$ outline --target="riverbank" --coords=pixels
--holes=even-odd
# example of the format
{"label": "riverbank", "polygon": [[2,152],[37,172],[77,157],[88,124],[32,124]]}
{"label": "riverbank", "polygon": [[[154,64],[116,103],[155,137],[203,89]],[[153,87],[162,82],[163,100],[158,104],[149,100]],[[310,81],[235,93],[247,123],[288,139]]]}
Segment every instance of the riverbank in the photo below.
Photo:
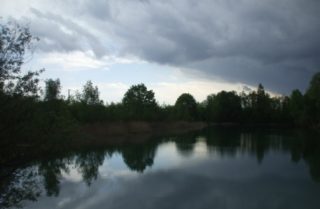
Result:
{"label": "riverbank", "polygon": [[149,138],[152,136],[158,136],[170,134],[179,134],[183,133],[202,129],[208,126],[208,124],[204,122],[173,121],[169,122],[157,122],[135,121],[129,122],[112,122],[87,124],[80,126],[77,130],[75,139],[81,139],[81,143],[98,143],[110,145],[118,145],[124,143],[131,143],[140,142],[144,139]]}
{"label": "riverbank", "polygon": [[251,128],[307,128],[303,126],[298,126],[293,124],[287,123],[233,123],[229,122],[231,123],[210,123],[209,126],[220,127],[234,127]]}
{"label": "riverbank", "polygon": [[12,143],[8,144],[0,148],[0,166],[11,166],[15,164],[21,164],[33,159],[41,159],[62,152],[69,152],[83,149],[110,146],[120,146],[124,144],[143,143],[160,136],[185,133],[202,129],[208,126],[208,124],[204,122],[188,122],[184,121],[166,122],[156,122],[132,121],[130,122],[113,122],[95,123],[78,125],[67,133],[53,133],[47,137],[43,136],[39,136],[39,139],[28,140],[20,139],[11,140]]}

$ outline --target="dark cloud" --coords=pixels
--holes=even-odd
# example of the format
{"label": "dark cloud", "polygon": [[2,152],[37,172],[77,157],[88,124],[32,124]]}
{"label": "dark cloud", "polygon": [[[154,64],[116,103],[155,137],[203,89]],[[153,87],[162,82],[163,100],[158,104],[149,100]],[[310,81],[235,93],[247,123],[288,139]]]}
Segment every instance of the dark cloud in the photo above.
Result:
{"label": "dark cloud", "polygon": [[[208,78],[213,77],[232,82],[242,82],[248,84],[255,85],[261,82],[269,89],[283,93],[287,93],[294,88],[305,89],[312,74],[320,70],[320,20],[320,1],[316,0],[222,0],[186,1],[182,0],[160,1],[131,1],[127,0],[93,1],[86,0],[78,1],[68,0],[65,8],[60,8],[60,15],[32,9],[32,13],[36,16],[33,24],[35,30],[45,41],[41,49],[46,50],[63,50],[67,51],[80,50],[92,50],[99,58],[109,52],[108,47],[114,48],[112,53],[122,56],[133,55],[150,62],[175,66],[198,71],[199,75],[203,75]],[[106,37],[111,38],[115,42],[110,45]],[[64,29],[71,31],[67,33]]]}
{"label": "dark cloud", "polygon": [[42,39],[38,48],[43,51],[63,51],[67,52],[80,50],[85,51],[92,50],[94,54],[98,57],[102,56],[108,52],[106,48],[102,45],[100,40],[88,30],[70,19],[65,19],[62,15],[56,14],[49,12],[43,12],[38,10],[34,8],[31,8],[30,11],[36,17],[30,20],[31,25],[31,29],[34,33],[34,34]]}
{"label": "dark cloud", "polygon": [[195,69],[201,72],[206,76],[215,76],[232,82],[237,81],[255,85],[260,82],[266,85],[269,89],[287,93],[293,88],[305,89],[311,75],[320,69],[320,39],[318,35],[320,31],[320,24],[318,20],[320,12],[320,2],[309,0],[303,2],[298,0],[266,1],[252,1],[248,0],[236,1],[202,1],[196,3],[192,1],[171,1],[167,2],[152,1],[146,4],[123,6],[123,15],[113,16],[114,32],[125,42],[121,52],[137,55],[144,59],[153,62]]}

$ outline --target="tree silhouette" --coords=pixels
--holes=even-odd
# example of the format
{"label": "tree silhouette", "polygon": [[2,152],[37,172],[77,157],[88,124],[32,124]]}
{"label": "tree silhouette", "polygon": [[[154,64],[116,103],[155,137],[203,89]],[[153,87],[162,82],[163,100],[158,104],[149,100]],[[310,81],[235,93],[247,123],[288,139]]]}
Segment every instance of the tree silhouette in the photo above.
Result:
{"label": "tree silhouette", "polygon": [[121,149],[120,151],[122,154],[123,159],[126,164],[130,169],[135,171],[142,172],[146,169],[147,166],[152,166],[153,164],[154,159],[155,155],[155,151],[156,145],[152,144],[147,144],[142,146],[140,145],[135,145],[127,146]]}
{"label": "tree silhouette", "polygon": [[82,102],[88,105],[95,105],[102,104],[102,102],[99,98],[99,91],[97,86],[94,87],[92,81],[89,80],[83,87],[83,89],[81,99]]}
{"label": "tree silhouette", "polygon": [[41,194],[41,183],[38,175],[36,171],[32,167],[25,169],[17,169],[12,171],[11,175],[6,178],[1,180],[0,191],[0,208],[22,208],[23,206],[22,202],[26,200],[32,201],[36,201]]}
{"label": "tree silhouette", "polygon": [[313,76],[308,89],[305,96],[306,102],[305,100],[306,105],[307,117],[308,117],[310,122],[314,125],[320,125],[320,72],[318,73],[317,73]]}
{"label": "tree silhouette", "polygon": [[256,121],[261,122],[268,122],[268,119],[270,115],[270,98],[269,94],[266,93],[262,84],[259,84],[256,95],[253,102],[254,106],[253,105],[254,115]]}
{"label": "tree silhouette", "polygon": [[49,79],[45,81],[46,86],[45,87],[45,94],[44,99],[47,101],[55,100],[59,98],[59,96],[61,89],[60,81],[59,79],[53,80],[54,79]]}
{"label": "tree silhouette", "polygon": [[32,36],[28,27],[22,26],[14,22],[9,22],[6,24],[0,23],[0,93],[20,95],[33,96],[37,96],[39,89],[38,85],[39,81],[37,77],[43,70],[38,71],[28,72],[24,75],[21,74],[21,67],[25,60],[25,54],[32,48],[34,41],[39,39]]}
{"label": "tree silhouette", "polygon": [[78,170],[82,175],[83,180],[87,183],[88,186],[90,186],[93,180],[96,180],[98,176],[98,171],[99,167],[103,164],[105,156],[105,152],[103,151],[97,151],[93,152],[81,152],[78,156],[77,154],[76,160],[75,162],[78,168]]}
{"label": "tree silhouette", "polygon": [[207,97],[207,117],[209,121],[222,122],[238,122],[240,118],[241,112],[241,101],[240,97],[235,93],[237,92],[229,92],[223,91],[215,95],[211,95]]}
{"label": "tree silhouette", "polygon": [[293,90],[291,94],[289,103],[290,113],[291,117],[292,117],[296,124],[301,124],[303,123],[304,111],[304,98],[302,94],[299,90],[295,89],[297,90]]}
{"label": "tree silhouette", "polygon": [[44,186],[46,190],[47,196],[58,196],[60,191],[60,181],[62,177],[62,171],[64,171],[67,173],[69,172],[66,161],[65,160],[67,159],[52,159],[54,160],[50,160],[42,161],[39,166],[39,174],[43,175]]}
{"label": "tree silhouette", "polygon": [[192,95],[188,93],[182,93],[184,94],[180,95],[176,101],[175,106],[175,113],[178,119],[181,120],[196,120],[197,118],[197,105],[196,101]]}
{"label": "tree silhouette", "polygon": [[157,104],[154,96],[154,92],[152,90],[148,90],[146,86],[143,84],[137,84],[139,85],[134,85],[130,87],[123,97],[122,102],[126,112],[128,118],[133,119],[149,119],[153,118],[153,114],[154,115],[157,108]]}

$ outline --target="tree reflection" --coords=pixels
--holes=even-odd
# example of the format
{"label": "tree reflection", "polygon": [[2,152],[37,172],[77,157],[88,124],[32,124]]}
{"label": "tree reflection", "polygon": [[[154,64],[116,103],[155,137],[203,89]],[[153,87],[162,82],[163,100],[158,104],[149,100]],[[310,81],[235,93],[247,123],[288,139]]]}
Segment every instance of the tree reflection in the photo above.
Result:
{"label": "tree reflection", "polygon": [[89,187],[93,181],[97,179],[98,173],[98,168],[103,164],[105,156],[105,151],[91,151],[89,152],[83,152],[76,156],[75,164],[81,174],[83,179]]}
{"label": "tree reflection", "polygon": [[204,136],[207,138],[206,143],[207,141],[208,150],[211,152],[218,152],[220,156],[225,156],[223,155],[230,156],[234,156],[236,153],[237,149],[240,145],[240,131],[236,130],[231,131],[225,128],[222,128],[218,129],[208,129],[204,131]]}
{"label": "tree reflection", "polygon": [[316,133],[308,133],[310,134],[306,137],[305,135],[301,135],[299,139],[303,142],[303,146],[301,146],[302,150],[300,156],[302,156],[303,160],[308,164],[310,174],[313,180],[317,182],[320,182],[320,144],[319,135]]}
{"label": "tree reflection", "polygon": [[0,208],[21,207],[24,200],[35,201],[44,192],[49,196],[59,196],[60,184],[64,173],[69,173],[70,169],[75,168],[82,177],[83,181],[89,186],[99,177],[99,168],[103,163],[106,156],[112,156],[113,151],[119,151],[122,155],[123,160],[130,170],[140,172],[144,172],[146,168],[153,166],[157,146],[161,143],[170,141],[174,142],[179,153],[183,156],[191,156],[194,151],[194,147],[199,137],[205,138],[209,152],[214,152],[221,156],[237,157],[241,154],[249,154],[254,156],[257,160],[261,165],[268,150],[291,154],[291,161],[295,163],[303,161],[308,166],[311,178],[316,182],[320,182],[320,142],[318,133],[312,133],[308,134],[304,132],[294,131],[279,131],[267,130],[269,131],[258,130],[234,129],[212,128],[204,131],[167,138],[162,138],[162,140],[149,140],[149,143],[134,144],[113,148],[78,152],[66,154],[64,157],[57,157],[36,162],[33,165],[26,168],[15,169],[5,172],[5,169],[1,169],[0,178]]}
{"label": "tree reflection", "polygon": [[251,155],[255,155],[258,163],[261,164],[263,161],[265,154],[269,148],[271,146],[272,146],[276,149],[275,143],[271,143],[271,139],[270,137],[260,133],[260,131],[257,132],[243,133],[240,134],[240,141],[241,147],[240,147],[243,152],[247,152],[253,154]]}
{"label": "tree reflection", "polygon": [[185,134],[177,136],[176,135],[173,139],[175,142],[176,147],[180,154],[184,156],[191,156],[193,152],[196,141],[198,135],[195,133],[188,133],[190,134]]}
{"label": "tree reflection", "polygon": [[138,145],[132,145],[126,146],[120,149],[120,151],[122,154],[123,159],[125,163],[130,169],[135,171],[142,172],[146,169],[147,166],[152,166],[153,164],[155,153],[156,144],[150,144],[142,145],[136,144]]}
{"label": "tree reflection", "polygon": [[62,171],[66,172],[67,173],[69,172],[68,165],[67,167],[69,160],[67,159],[53,159],[55,160],[50,160],[42,161],[39,166],[39,174],[43,176],[44,182],[44,186],[46,190],[47,196],[57,196],[59,195],[60,187],[59,187],[61,176],[62,178]]}
{"label": "tree reflection", "polygon": [[41,183],[39,180],[37,172],[34,170],[34,166],[26,169],[18,169],[14,171],[6,178],[2,179],[0,183],[0,208],[22,207],[22,201],[27,200],[32,201],[36,201],[39,196],[40,196],[41,192]]}
{"label": "tree reflection", "polygon": [[303,159],[305,163],[309,166],[310,175],[314,181],[320,182],[320,146],[319,133],[311,132],[307,133],[303,131],[264,130],[260,129],[252,130],[228,128],[212,128],[204,131],[208,148],[212,152],[217,152],[222,156],[227,153],[229,156],[233,156],[236,152],[245,153],[250,153],[256,156],[257,161],[260,165],[262,163],[265,155],[269,150],[287,152],[291,153],[291,161],[296,163]]}

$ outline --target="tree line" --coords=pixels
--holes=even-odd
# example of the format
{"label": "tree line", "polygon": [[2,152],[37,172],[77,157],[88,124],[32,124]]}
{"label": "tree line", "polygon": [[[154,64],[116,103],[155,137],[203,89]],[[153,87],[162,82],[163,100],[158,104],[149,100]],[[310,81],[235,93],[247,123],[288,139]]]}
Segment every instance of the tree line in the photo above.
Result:
{"label": "tree line", "polygon": [[272,124],[285,124],[301,126],[319,126],[320,112],[320,72],[313,76],[308,89],[304,95],[297,88],[288,96],[271,96],[260,83],[257,89],[248,93],[244,92],[238,93],[234,91],[222,91],[216,94],[208,95],[206,99],[198,103],[190,93],[182,93],[177,99],[174,105],[159,105],[156,100],[154,92],[150,90],[143,84],[132,85],[124,95],[122,101],[118,103],[105,104],[99,97],[99,88],[89,81],[84,85],[82,91],[63,99],[59,92],[61,88],[59,79],[54,80],[50,79],[46,81],[46,86],[44,94],[44,101],[38,100],[38,102],[47,103],[61,103],[72,118],[81,123],[109,121],[122,121],[133,120],[156,121],[175,121],[179,120],[188,121],[203,121],[215,123],[239,123]]}
{"label": "tree line", "polygon": [[90,80],[84,85],[82,91],[64,98],[61,94],[61,84],[59,79],[49,79],[45,81],[45,88],[41,89],[39,85],[39,76],[44,70],[26,72],[24,75],[21,71],[21,67],[24,63],[32,46],[38,39],[32,36],[28,27],[21,26],[13,22],[5,24],[0,24],[0,134],[7,136],[14,136],[20,133],[25,137],[30,134],[32,138],[40,135],[52,135],[55,130],[64,131],[77,124],[111,121],[128,121],[133,120],[156,121],[174,121],[178,120],[191,121],[204,121],[212,123],[243,123],[266,124],[272,123],[305,126],[319,126],[320,122],[320,72],[314,75],[305,94],[297,90],[293,90],[290,96],[271,96],[260,83],[256,91],[238,93],[234,91],[222,91],[216,94],[210,94],[204,102],[197,102],[191,94],[185,93],[179,96],[174,105],[159,105],[156,100],[154,92],[150,90],[143,84],[132,85],[124,95],[122,101],[118,103],[104,104],[99,95],[99,89]]}

